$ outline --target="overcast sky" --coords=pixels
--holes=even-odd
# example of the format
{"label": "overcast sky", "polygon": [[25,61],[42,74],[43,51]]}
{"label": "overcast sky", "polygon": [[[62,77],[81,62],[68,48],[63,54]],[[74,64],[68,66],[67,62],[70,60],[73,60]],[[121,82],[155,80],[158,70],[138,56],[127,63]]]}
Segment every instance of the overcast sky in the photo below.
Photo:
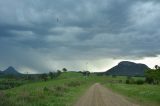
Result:
{"label": "overcast sky", "polygon": [[28,72],[33,73],[42,72],[46,72],[59,69],[65,67],[69,70],[83,70],[87,69],[91,71],[104,71],[121,61],[128,60],[147,64],[148,66],[152,67],[156,64],[160,64],[160,4],[159,0],[13,0],[0,0],[0,70],[3,70],[9,66],[12,66],[24,73]]}

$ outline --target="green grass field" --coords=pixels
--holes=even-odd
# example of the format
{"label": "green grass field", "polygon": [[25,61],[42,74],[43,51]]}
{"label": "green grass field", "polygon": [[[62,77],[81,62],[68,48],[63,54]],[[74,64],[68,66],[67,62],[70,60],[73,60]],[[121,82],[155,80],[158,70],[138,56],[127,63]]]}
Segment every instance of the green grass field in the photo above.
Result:
{"label": "green grass field", "polygon": [[[2,106],[63,106],[67,105],[68,106],[72,105],[73,102],[71,101],[75,101],[74,99],[79,96],[78,94],[84,90],[89,84],[84,83],[84,81],[83,79],[73,78],[59,79],[61,78],[53,80],[51,80],[46,82],[42,82],[27,84],[22,86],[7,90],[3,91],[1,91],[0,96],[1,101],[0,104]],[[66,77],[68,76],[67,74]]]}
{"label": "green grass field", "polygon": [[[35,82],[36,83],[28,83],[21,86],[6,90],[1,90],[0,93],[0,106],[72,106],[81,95],[94,83],[98,82],[113,90],[114,91],[126,96],[131,100],[133,100],[144,105],[151,104],[147,106],[159,106],[160,104],[160,85],[150,85],[146,84],[142,85],[130,84],[125,84],[125,81],[127,77],[121,76],[117,77],[107,76],[102,76],[90,75],[90,77],[86,77],[82,76],[82,74],[74,72],[66,72],[61,74],[58,78],[52,80]],[[134,79],[136,80],[141,79],[145,79],[140,77],[136,77]]]}
{"label": "green grass field", "polygon": [[63,73],[59,78],[47,81],[41,81],[39,82],[26,84],[21,86],[6,90],[1,90],[0,93],[0,106],[69,106],[73,105],[76,100],[82,95],[85,90],[94,83],[94,78],[92,77],[87,78],[83,77],[80,73],[70,72],[66,72],[68,73]]}
{"label": "green grass field", "polygon": [[160,85],[153,85],[145,84],[141,85],[133,84],[129,84],[121,83],[123,84],[115,83],[106,83],[106,85],[105,83],[106,87],[111,89],[111,90],[121,94],[127,97],[129,98],[127,99],[134,100],[136,102],[137,102],[142,105],[147,106],[160,106]]}

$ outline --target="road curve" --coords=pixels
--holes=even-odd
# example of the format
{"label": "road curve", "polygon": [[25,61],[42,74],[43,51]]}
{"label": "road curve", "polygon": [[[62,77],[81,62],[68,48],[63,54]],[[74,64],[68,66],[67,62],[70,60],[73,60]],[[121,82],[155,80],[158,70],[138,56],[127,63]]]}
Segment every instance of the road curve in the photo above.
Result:
{"label": "road curve", "polygon": [[104,87],[98,83],[97,83],[93,85],[92,85],[86,93],[78,100],[74,106],[139,106],[139,105],[132,103],[127,100],[123,97],[115,93],[114,93],[108,89]]}

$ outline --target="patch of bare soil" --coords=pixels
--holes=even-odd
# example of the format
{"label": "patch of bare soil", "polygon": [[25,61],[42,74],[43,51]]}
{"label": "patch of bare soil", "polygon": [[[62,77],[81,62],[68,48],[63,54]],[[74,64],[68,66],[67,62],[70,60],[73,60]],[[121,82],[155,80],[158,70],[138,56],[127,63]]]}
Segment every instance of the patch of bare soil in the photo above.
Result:
{"label": "patch of bare soil", "polygon": [[86,93],[79,99],[75,105],[76,106],[139,106],[139,105],[132,103],[127,100],[122,96],[118,94],[114,93],[108,89],[104,87],[98,83],[97,83],[93,85],[92,85]]}

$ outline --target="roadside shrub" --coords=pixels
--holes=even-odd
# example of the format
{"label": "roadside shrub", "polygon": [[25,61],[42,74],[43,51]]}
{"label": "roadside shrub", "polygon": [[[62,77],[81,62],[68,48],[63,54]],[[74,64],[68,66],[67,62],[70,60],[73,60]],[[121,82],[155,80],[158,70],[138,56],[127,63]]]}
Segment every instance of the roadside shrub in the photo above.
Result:
{"label": "roadside shrub", "polygon": [[126,80],[126,84],[136,84],[140,85],[144,84],[144,80],[141,79],[135,80],[131,77],[128,77]]}
{"label": "roadside shrub", "polygon": [[144,81],[140,79],[136,81],[136,84],[140,85],[144,84]]}
{"label": "roadside shrub", "polygon": [[5,93],[0,91],[0,106],[16,106],[15,103],[14,103],[11,101],[9,99],[6,95]]}
{"label": "roadside shrub", "polygon": [[68,88],[65,86],[57,86],[53,88],[55,89],[56,93],[57,91],[60,92],[66,92]]}
{"label": "roadside shrub", "polygon": [[45,88],[44,86],[43,91],[49,91],[49,90],[46,86]]}
{"label": "roadside shrub", "polygon": [[33,96],[31,96],[29,92],[25,91],[21,92],[20,92],[17,99],[20,101],[23,101],[30,102],[34,100]]}
{"label": "roadside shrub", "polygon": [[81,85],[82,84],[78,81],[74,81],[67,83],[67,86],[72,87],[76,87]]}
{"label": "roadside shrub", "polygon": [[134,84],[135,82],[135,81],[132,77],[128,77],[126,80],[126,84]]}
{"label": "roadside shrub", "polygon": [[44,93],[48,95],[50,95],[55,92],[55,90],[50,88],[44,87],[43,90]]}
{"label": "roadside shrub", "polygon": [[120,83],[123,83],[123,81],[121,80],[117,81]]}
{"label": "roadside shrub", "polygon": [[60,97],[64,95],[64,92],[54,92],[54,94],[56,97]]}
{"label": "roadside shrub", "polygon": [[96,73],[97,76],[103,76],[105,74],[103,73]]}
{"label": "roadside shrub", "polygon": [[55,85],[53,94],[56,96],[63,96],[66,91],[68,90],[67,86],[61,85],[62,86],[58,85],[60,86],[56,86]]}
{"label": "roadside shrub", "polygon": [[0,90],[3,90],[12,88],[17,87],[23,84],[23,82],[22,81],[10,80],[4,80],[0,82]]}
{"label": "roadside shrub", "polygon": [[160,82],[160,68],[157,64],[155,67],[155,69],[150,69],[145,71],[146,82],[150,84],[159,84]]}
{"label": "roadside shrub", "polygon": [[152,84],[154,82],[153,78],[146,77],[145,81],[147,82],[145,83]]}
{"label": "roadside shrub", "polygon": [[4,94],[6,95],[5,96],[8,98],[12,96],[12,94],[8,92]]}
{"label": "roadside shrub", "polygon": [[42,79],[45,81],[49,80],[48,79],[48,75],[45,73],[43,74],[41,74],[40,78],[41,76],[41,80]]}
{"label": "roadside shrub", "polygon": [[116,75],[112,75],[112,78],[116,78],[117,76]]}
{"label": "roadside shrub", "polygon": [[0,98],[1,100],[4,96],[5,98],[5,93],[0,91]]}
{"label": "roadside shrub", "polygon": [[128,78],[126,81],[126,84],[129,84],[130,83]]}
{"label": "roadside shrub", "polygon": [[37,90],[34,96],[37,98],[39,98],[44,99],[45,97],[45,95],[43,91],[39,90]]}

